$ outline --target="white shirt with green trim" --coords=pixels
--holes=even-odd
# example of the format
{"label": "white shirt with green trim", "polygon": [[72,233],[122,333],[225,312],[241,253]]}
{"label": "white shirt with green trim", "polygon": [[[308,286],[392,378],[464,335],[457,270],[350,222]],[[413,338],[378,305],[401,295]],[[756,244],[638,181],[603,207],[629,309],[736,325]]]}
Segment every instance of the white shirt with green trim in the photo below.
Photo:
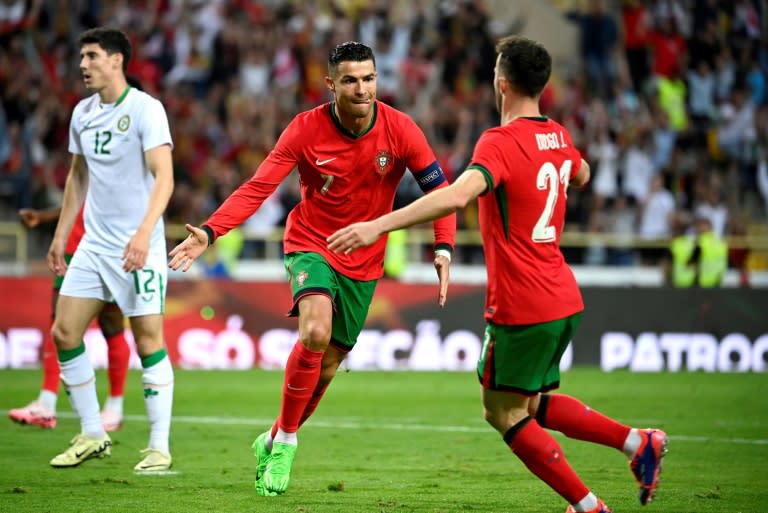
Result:
{"label": "white shirt with green trim", "polygon": [[[95,94],[80,101],[74,109],[70,123],[69,152],[84,156],[88,169],[88,188],[85,203],[85,234],[79,246],[98,253],[121,256],[126,245],[144,218],[155,179],[146,164],[144,152],[165,144],[173,146],[166,112],[160,101],[139,90],[129,87],[114,104],[101,104],[99,95]],[[164,221],[161,217],[153,228],[150,245],[150,253],[165,253]]]}

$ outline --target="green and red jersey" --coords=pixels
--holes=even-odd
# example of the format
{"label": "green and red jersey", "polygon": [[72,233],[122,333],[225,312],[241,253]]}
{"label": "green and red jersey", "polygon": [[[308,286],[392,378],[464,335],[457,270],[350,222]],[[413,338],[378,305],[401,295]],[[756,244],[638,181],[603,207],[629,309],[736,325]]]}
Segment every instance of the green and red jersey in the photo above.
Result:
{"label": "green and red jersey", "polygon": [[[349,255],[332,253],[328,250],[326,238],[337,230],[355,222],[372,220],[392,210],[396,191],[406,169],[412,172],[424,192],[447,186],[447,181],[423,133],[409,116],[376,100],[371,125],[360,134],[354,134],[345,129],[336,117],[333,103],[328,103],[297,115],[284,130],[275,147],[259,167],[252,178],[240,186],[211,216],[204,225],[217,237],[244,222],[294,169],[298,169],[301,185],[301,200],[288,216],[284,238],[284,252],[309,251],[322,254],[333,268],[350,279],[365,281],[382,277],[386,237]],[[456,228],[455,214],[434,221],[435,245],[453,248]]]}
{"label": "green and red jersey", "polygon": [[485,310],[485,319],[495,324],[520,325],[547,322],[564,318],[584,309],[582,297],[573,273],[564,260],[559,244],[564,223],[568,182],[579,172],[581,157],[564,126],[544,117],[518,118],[506,125],[486,130],[478,141],[469,167],[483,171],[489,187],[479,199],[479,221],[484,247],[488,279]]}

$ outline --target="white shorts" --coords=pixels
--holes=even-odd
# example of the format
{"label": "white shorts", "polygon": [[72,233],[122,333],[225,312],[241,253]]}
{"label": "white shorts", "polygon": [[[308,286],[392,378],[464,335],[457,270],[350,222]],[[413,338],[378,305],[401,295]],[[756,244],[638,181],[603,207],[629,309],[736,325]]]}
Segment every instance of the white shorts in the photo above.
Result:
{"label": "white shorts", "polygon": [[149,254],[144,268],[129,274],[122,269],[123,261],[120,257],[96,253],[83,248],[78,248],[68,266],[60,291],[60,295],[101,300],[105,302],[116,302],[125,316],[132,317],[155,314],[160,314],[164,312],[167,278],[167,262],[164,254]]}

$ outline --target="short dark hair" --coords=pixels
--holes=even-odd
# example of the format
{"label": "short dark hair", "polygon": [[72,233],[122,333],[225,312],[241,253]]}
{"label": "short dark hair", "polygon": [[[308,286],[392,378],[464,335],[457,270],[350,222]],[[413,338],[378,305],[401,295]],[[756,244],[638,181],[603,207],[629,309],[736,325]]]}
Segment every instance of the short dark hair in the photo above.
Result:
{"label": "short dark hair", "polygon": [[552,61],[549,52],[539,43],[521,36],[507,36],[498,41],[496,45],[496,51],[500,55],[499,64],[500,73],[509,81],[511,86],[519,92],[530,97],[535,97],[539,96],[550,78]]}
{"label": "short dark hair", "polygon": [[354,41],[349,41],[339,44],[330,50],[328,60],[328,68],[330,75],[337,69],[339,64],[344,61],[361,62],[371,60],[374,65],[374,70],[376,66],[375,57],[372,49],[364,44]]}
{"label": "short dark hair", "polygon": [[106,51],[109,56],[118,53],[123,54],[123,71],[126,71],[129,62],[132,55],[132,49],[130,41],[125,33],[119,30],[105,27],[97,27],[85,31],[78,37],[78,42],[81,47],[86,44],[97,44]]}

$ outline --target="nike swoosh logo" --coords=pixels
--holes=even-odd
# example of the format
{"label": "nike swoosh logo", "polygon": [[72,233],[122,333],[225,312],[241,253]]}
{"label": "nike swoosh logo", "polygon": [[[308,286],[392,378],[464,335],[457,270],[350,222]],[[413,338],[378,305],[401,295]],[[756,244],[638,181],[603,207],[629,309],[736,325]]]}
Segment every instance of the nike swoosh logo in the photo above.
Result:
{"label": "nike swoosh logo", "polygon": [[[92,455],[96,455],[100,454],[105,451],[110,445],[111,447],[111,442],[107,441],[99,446],[96,450],[93,451]],[[75,456],[78,460],[80,458],[87,453],[87,450],[82,452],[77,453],[76,451]]]}
{"label": "nike swoosh logo", "polygon": [[289,384],[286,384],[287,388],[294,391],[303,391],[307,390],[307,387],[302,388],[298,388],[293,386]]}
{"label": "nike swoosh logo", "polygon": [[316,159],[316,162],[315,162],[317,166],[321,166],[330,162],[337,159],[337,157],[336,157],[321,161],[318,159]]}

